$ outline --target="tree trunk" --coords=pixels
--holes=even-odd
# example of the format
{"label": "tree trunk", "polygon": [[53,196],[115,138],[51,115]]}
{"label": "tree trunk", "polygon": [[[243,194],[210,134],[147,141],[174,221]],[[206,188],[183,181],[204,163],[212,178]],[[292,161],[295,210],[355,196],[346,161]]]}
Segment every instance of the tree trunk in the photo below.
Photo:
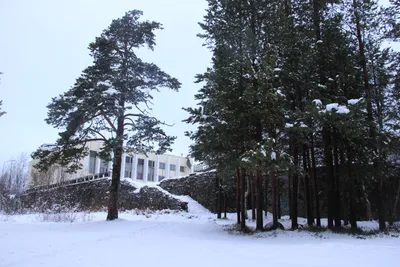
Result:
{"label": "tree trunk", "polygon": [[[395,203],[393,202],[392,202],[393,194],[393,189],[395,186],[394,181],[392,184],[388,184],[387,188],[386,189],[387,194],[386,198],[386,202],[388,203]],[[393,226],[394,222],[394,219],[392,215],[393,213],[393,209],[392,211],[393,206],[392,205],[388,205],[388,212],[389,216],[388,219],[389,226]]]}
{"label": "tree trunk", "polygon": [[219,177],[217,174],[216,179],[216,188],[215,188],[217,195],[216,202],[217,218],[220,219],[221,219],[222,215],[222,208],[221,201],[222,203],[221,194],[221,189],[220,184]]}
{"label": "tree trunk", "polygon": [[276,182],[275,171],[274,167],[272,167],[270,172],[271,180],[271,200],[273,219],[273,227],[271,228],[275,229],[278,225],[277,207],[276,202]]}
{"label": "tree trunk", "polygon": [[341,207],[343,212],[342,212],[344,224],[346,227],[349,223],[349,186],[351,177],[348,176],[348,172],[346,175],[346,170],[347,162],[345,158],[345,153],[343,144],[341,143],[340,148],[339,146],[340,162],[340,176],[343,177],[343,183],[342,181],[343,186],[342,190],[343,194],[343,198]]}
{"label": "tree trunk", "polygon": [[[317,182],[316,164],[315,155],[315,151],[313,133],[311,133],[311,153],[312,161],[313,175],[315,191],[316,205],[316,222],[318,227],[322,226],[321,225],[320,205],[319,194],[319,190]],[[322,40],[321,33],[321,24],[320,9],[321,9],[320,5],[322,2],[318,0],[313,0],[313,20],[315,31],[315,36],[317,40]],[[319,82],[321,85],[325,85],[324,64],[325,64],[323,48],[320,44],[318,47],[319,56],[318,59],[318,70]]]}
{"label": "tree trunk", "polygon": [[[316,221],[317,227],[321,227],[320,209],[318,184],[317,183],[317,174],[315,158],[314,145],[314,141],[312,135],[311,137],[311,154],[309,150],[308,153],[308,158],[310,171],[314,185],[315,200],[316,202],[315,206],[316,216]],[[311,155],[311,160],[310,158]]]}
{"label": "tree trunk", "polygon": [[268,185],[269,181],[268,176],[268,172],[266,172],[265,179],[265,183],[264,181],[265,187],[265,207],[264,205],[265,214],[266,218],[268,215]]}
{"label": "tree trunk", "polygon": [[331,134],[330,127],[328,126],[324,126],[323,130],[324,148],[324,157],[326,169],[327,184],[328,190],[328,228],[331,229],[333,228],[334,204],[335,204],[334,198],[335,199],[334,183],[333,168],[332,150],[331,139]]}
{"label": "tree trunk", "polygon": [[[296,169],[292,176],[293,178],[293,187],[292,191],[293,195],[292,202],[292,224],[291,229],[294,230],[298,229],[298,172]],[[294,159],[294,164],[297,170],[299,164],[298,153],[297,144],[296,146],[295,144],[293,153]]]}
{"label": "tree trunk", "polygon": [[241,170],[241,228],[243,231],[246,227],[246,215],[247,213],[245,203],[245,199],[246,175],[246,171],[243,167]]}
{"label": "tree trunk", "polygon": [[246,183],[247,184],[244,198],[245,214],[246,221],[248,218],[248,212],[247,212],[249,196],[251,201],[251,186],[252,174],[248,174],[247,180]]}
{"label": "tree trunk", "polygon": [[356,176],[353,177],[352,167],[353,165],[353,157],[351,152],[347,150],[348,159],[347,163],[348,167],[348,178],[350,182],[349,195],[349,208],[350,218],[351,230],[356,232],[357,228],[356,205]]}
{"label": "tree trunk", "polygon": [[292,219],[292,203],[293,205],[292,200],[292,184],[293,180],[292,178],[292,174],[289,170],[288,179],[288,191],[289,207],[289,218]]}
{"label": "tree trunk", "polygon": [[383,182],[381,178],[380,181],[377,182],[378,190],[378,211],[379,223],[379,227],[380,231],[386,231],[385,211],[384,201],[383,196],[384,198],[383,189]]}
{"label": "tree trunk", "polygon": [[334,208],[335,216],[334,214],[335,220],[335,227],[337,228],[341,228],[341,211],[340,206],[341,208],[340,187],[340,172],[339,155],[338,144],[337,135],[337,131],[334,127],[333,132],[333,136],[332,140],[334,149],[334,179],[335,177],[334,186],[335,193],[334,197],[335,209]]}
{"label": "tree trunk", "polygon": [[363,181],[362,184],[362,190],[363,196],[365,200],[366,204],[366,210],[367,216],[369,221],[372,221],[373,219],[372,211],[371,206],[371,204],[369,200],[368,193],[367,195],[366,189]]}
{"label": "tree trunk", "polygon": [[119,194],[120,180],[122,160],[123,148],[124,123],[124,119],[123,115],[118,117],[118,121],[116,137],[118,141],[118,147],[114,150],[113,168],[111,186],[110,185],[109,196],[108,211],[107,220],[113,220],[118,219],[118,206]]}
{"label": "tree trunk", "polygon": [[281,182],[280,178],[277,178],[277,213],[278,219],[281,219]]}
{"label": "tree trunk", "polygon": [[252,210],[252,220],[255,220],[256,218],[256,195],[255,182],[252,176],[251,183],[251,198],[252,202],[251,200]]}
{"label": "tree trunk", "polygon": [[261,231],[263,231],[263,212],[262,205],[263,201],[262,186],[262,178],[261,171],[259,170],[257,170],[256,177],[256,203],[257,211],[256,230]]}
{"label": "tree trunk", "polygon": [[227,219],[227,196],[225,192],[224,193],[224,219]]}
{"label": "tree trunk", "polygon": [[397,209],[399,208],[397,208],[400,196],[400,179],[399,182],[396,195],[393,205],[393,212],[392,216],[394,221],[398,220],[397,219]]}
{"label": "tree trunk", "polygon": [[307,222],[308,226],[312,226],[314,222],[314,221],[312,213],[312,204],[311,191],[309,177],[309,173],[307,161],[308,157],[307,156],[307,152],[306,152],[308,149],[306,145],[303,148],[303,169],[305,176],[305,193],[306,197],[307,217]]}
{"label": "tree trunk", "polygon": [[237,224],[240,224],[241,222],[241,191],[240,186],[241,188],[241,182],[240,184],[241,178],[240,170],[238,167],[236,171],[237,176],[236,183],[236,202],[237,220]]}
{"label": "tree trunk", "polygon": [[376,157],[374,160],[374,178],[377,182],[376,181],[376,186],[378,197],[378,205],[379,227],[381,231],[386,231],[385,212],[385,208],[383,198],[383,183],[384,183],[382,175],[378,171],[381,167],[381,156],[378,152],[377,141],[377,135],[378,135],[374,120],[373,113],[373,108],[372,103],[373,99],[370,84],[370,80],[365,52],[365,45],[362,34],[363,30],[361,23],[361,18],[359,12],[357,0],[353,0],[353,6],[357,37],[359,49],[360,63],[362,68],[364,89],[366,99],[367,109],[367,119],[369,123],[370,135],[370,142],[372,150],[374,153],[378,154],[378,160]]}

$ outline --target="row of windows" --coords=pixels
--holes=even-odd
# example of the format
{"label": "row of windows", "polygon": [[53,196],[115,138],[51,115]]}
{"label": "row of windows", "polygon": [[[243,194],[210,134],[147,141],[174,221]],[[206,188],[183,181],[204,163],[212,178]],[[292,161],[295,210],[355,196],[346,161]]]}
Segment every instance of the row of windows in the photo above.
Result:
{"label": "row of windows", "polygon": [[[97,152],[93,151],[90,151],[89,156],[89,172],[91,173],[95,173],[96,160]],[[145,160],[139,158],[138,161],[138,174],[141,173],[142,175]],[[148,162],[148,166],[150,170],[149,175],[152,175],[152,172],[155,167],[155,161],[149,160]],[[125,162],[128,166],[126,166],[129,170],[133,162],[133,157],[126,157]],[[101,161],[100,166],[100,172],[104,171],[105,172],[108,168],[107,162],[105,162]],[[166,169],[166,163],[160,161],[159,165],[159,169],[164,170]],[[170,171],[176,171],[176,165],[174,164],[170,164],[169,166]],[[185,172],[185,166],[180,166],[180,172]],[[140,179],[144,179],[142,178],[137,178]],[[162,177],[164,176],[159,176]]]}
{"label": "row of windows", "polygon": [[[164,170],[166,169],[166,163],[162,162],[160,162],[159,165],[159,169]],[[155,168],[155,162],[151,160],[148,161],[148,166],[151,168]],[[126,163],[130,164],[133,163],[133,158],[131,157],[126,157]],[[146,160],[138,158],[138,165],[144,166],[144,161]],[[172,171],[176,171],[176,165],[174,164],[170,164],[170,170]],[[180,172],[185,172],[185,168],[184,166],[180,166]]]}

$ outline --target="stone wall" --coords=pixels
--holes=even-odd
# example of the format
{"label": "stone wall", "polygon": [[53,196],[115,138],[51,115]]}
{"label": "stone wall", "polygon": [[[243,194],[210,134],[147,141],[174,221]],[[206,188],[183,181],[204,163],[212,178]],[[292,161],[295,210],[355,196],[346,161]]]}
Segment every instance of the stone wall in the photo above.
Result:
{"label": "stone wall", "polygon": [[[57,211],[57,209],[63,210],[92,211],[102,211],[107,209],[108,203],[108,192],[111,180],[100,180],[91,182],[38,191],[32,191],[19,197],[20,207],[23,211],[43,211],[50,210]],[[144,186],[139,190],[129,183],[125,181],[121,181],[121,185],[119,199],[119,210],[145,209],[158,210],[168,209],[175,210],[187,210],[187,203],[174,198],[155,188]]]}
{"label": "stone wall", "polygon": [[215,171],[208,171],[210,172],[198,173],[192,174],[188,176],[179,178],[166,179],[160,182],[159,186],[172,194],[179,195],[185,195],[189,196],[198,202],[206,208],[212,212],[216,212],[216,203],[217,199],[216,188],[216,178],[217,176]]}

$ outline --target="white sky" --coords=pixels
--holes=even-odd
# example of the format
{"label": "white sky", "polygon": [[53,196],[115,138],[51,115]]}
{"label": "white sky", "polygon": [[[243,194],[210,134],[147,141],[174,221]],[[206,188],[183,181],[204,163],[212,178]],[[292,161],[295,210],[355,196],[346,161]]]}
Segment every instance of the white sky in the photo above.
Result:
{"label": "white sky", "polygon": [[202,40],[195,36],[201,31],[197,23],[202,20],[207,4],[205,0],[73,0],[66,1],[42,0],[13,0],[0,2],[0,71],[4,73],[1,78],[0,89],[0,99],[7,114],[0,118],[0,170],[3,166],[3,162],[24,152],[29,154],[42,144],[54,142],[57,137],[57,130],[43,122],[47,114],[46,106],[53,97],[68,90],[79,76],[82,70],[92,62],[86,47],[115,19],[122,16],[127,10],[138,9],[144,12],[143,18],[161,22],[165,29],[156,33],[157,45],[154,52],[140,52],[140,56],[143,60],[156,63],[160,68],[181,81],[182,87],[179,93],[168,90],[155,94],[154,115],[174,126],[165,128],[168,133],[179,137],[173,146],[173,153],[186,155],[191,142],[183,133],[190,127],[181,121],[188,116],[181,108],[195,105],[194,95],[201,86],[193,83],[195,74],[204,72],[211,61],[211,54],[202,44]]}
{"label": "white sky", "polygon": [[113,19],[120,17],[128,10],[137,9],[144,11],[144,18],[161,22],[165,29],[157,33],[157,45],[154,52],[139,52],[143,60],[156,63],[160,68],[180,80],[182,87],[179,93],[168,91],[155,94],[154,115],[175,126],[166,129],[167,133],[178,137],[173,147],[173,153],[186,155],[191,142],[183,133],[191,127],[181,121],[188,116],[181,108],[195,105],[194,96],[200,86],[193,83],[195,74],[203,73],[211,61],[211,54],[202,44],[202,40],[195,36],[201,31],[197,23],[203,20],[207,4],[205,0],[62,0],[5,0],[0,3],[0,71],[4,73],[1,78],[0,89],[0,99],[7,114],[0,118],[0,170],[3,166],[3,162],[16,157],[21,153],[29,154],[42,144],[54,142],[57,137],[57,130],[44,122],[47,112],[46,106],[53,97],[68,90],[79,76],[82,70],[92,62],[87,49],[88,44],[106,28]]}

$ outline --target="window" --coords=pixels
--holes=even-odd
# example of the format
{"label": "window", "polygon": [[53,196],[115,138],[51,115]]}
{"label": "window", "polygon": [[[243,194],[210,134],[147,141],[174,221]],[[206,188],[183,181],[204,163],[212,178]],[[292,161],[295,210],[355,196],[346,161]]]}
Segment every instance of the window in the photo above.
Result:
{"label": "window", "polygon": [[165,176],[158,176],[158,181],[162,181],[164,178],[165,180]]}
{"label": "window", "polygon": [[128,163],[128,164],[133,162],[133,157],[126,156],[125,162]]}
{"label": "window", "polygon": [[96,159],[97,153],[98,152],[90,150],[92,151],[89,152],[89,173],[90,173],[94,174],[96,170]]}
{"label": "window", "polygon": [[138,159],[137,171],[137,175],[136,179],[141,180],[143,180],[144,166],[144,159]]}
{"label": "window", "polygon": [[166,164],[162,162],[160,162],[159,165],[159,169],[165,170]]}
{"label": "window", "polygon": [[148,178],[147,176],[148,181],[154,181],[155,169],[155,161],[153,161],[149,160],[148,163]]}
{"label": "window", "polygon": [[102,160],[100,163],[100,172],[101,174],[105,174],[108,173],[108,162]]}
{"label": "window", "polygon": [[172,164],[170,164],[170,171],[176,171],[176,165]]}
{"label": "window", "polygon": [[185,167],[184,166],[180,166],[180,172],[184,172],[183,173],[185,172]]}
{"label": "window", "polygon": [[132,172],[133,162],[133,158],[131,157],[126,156],[125,161],[125,168],[124,177],[132,178]]}

